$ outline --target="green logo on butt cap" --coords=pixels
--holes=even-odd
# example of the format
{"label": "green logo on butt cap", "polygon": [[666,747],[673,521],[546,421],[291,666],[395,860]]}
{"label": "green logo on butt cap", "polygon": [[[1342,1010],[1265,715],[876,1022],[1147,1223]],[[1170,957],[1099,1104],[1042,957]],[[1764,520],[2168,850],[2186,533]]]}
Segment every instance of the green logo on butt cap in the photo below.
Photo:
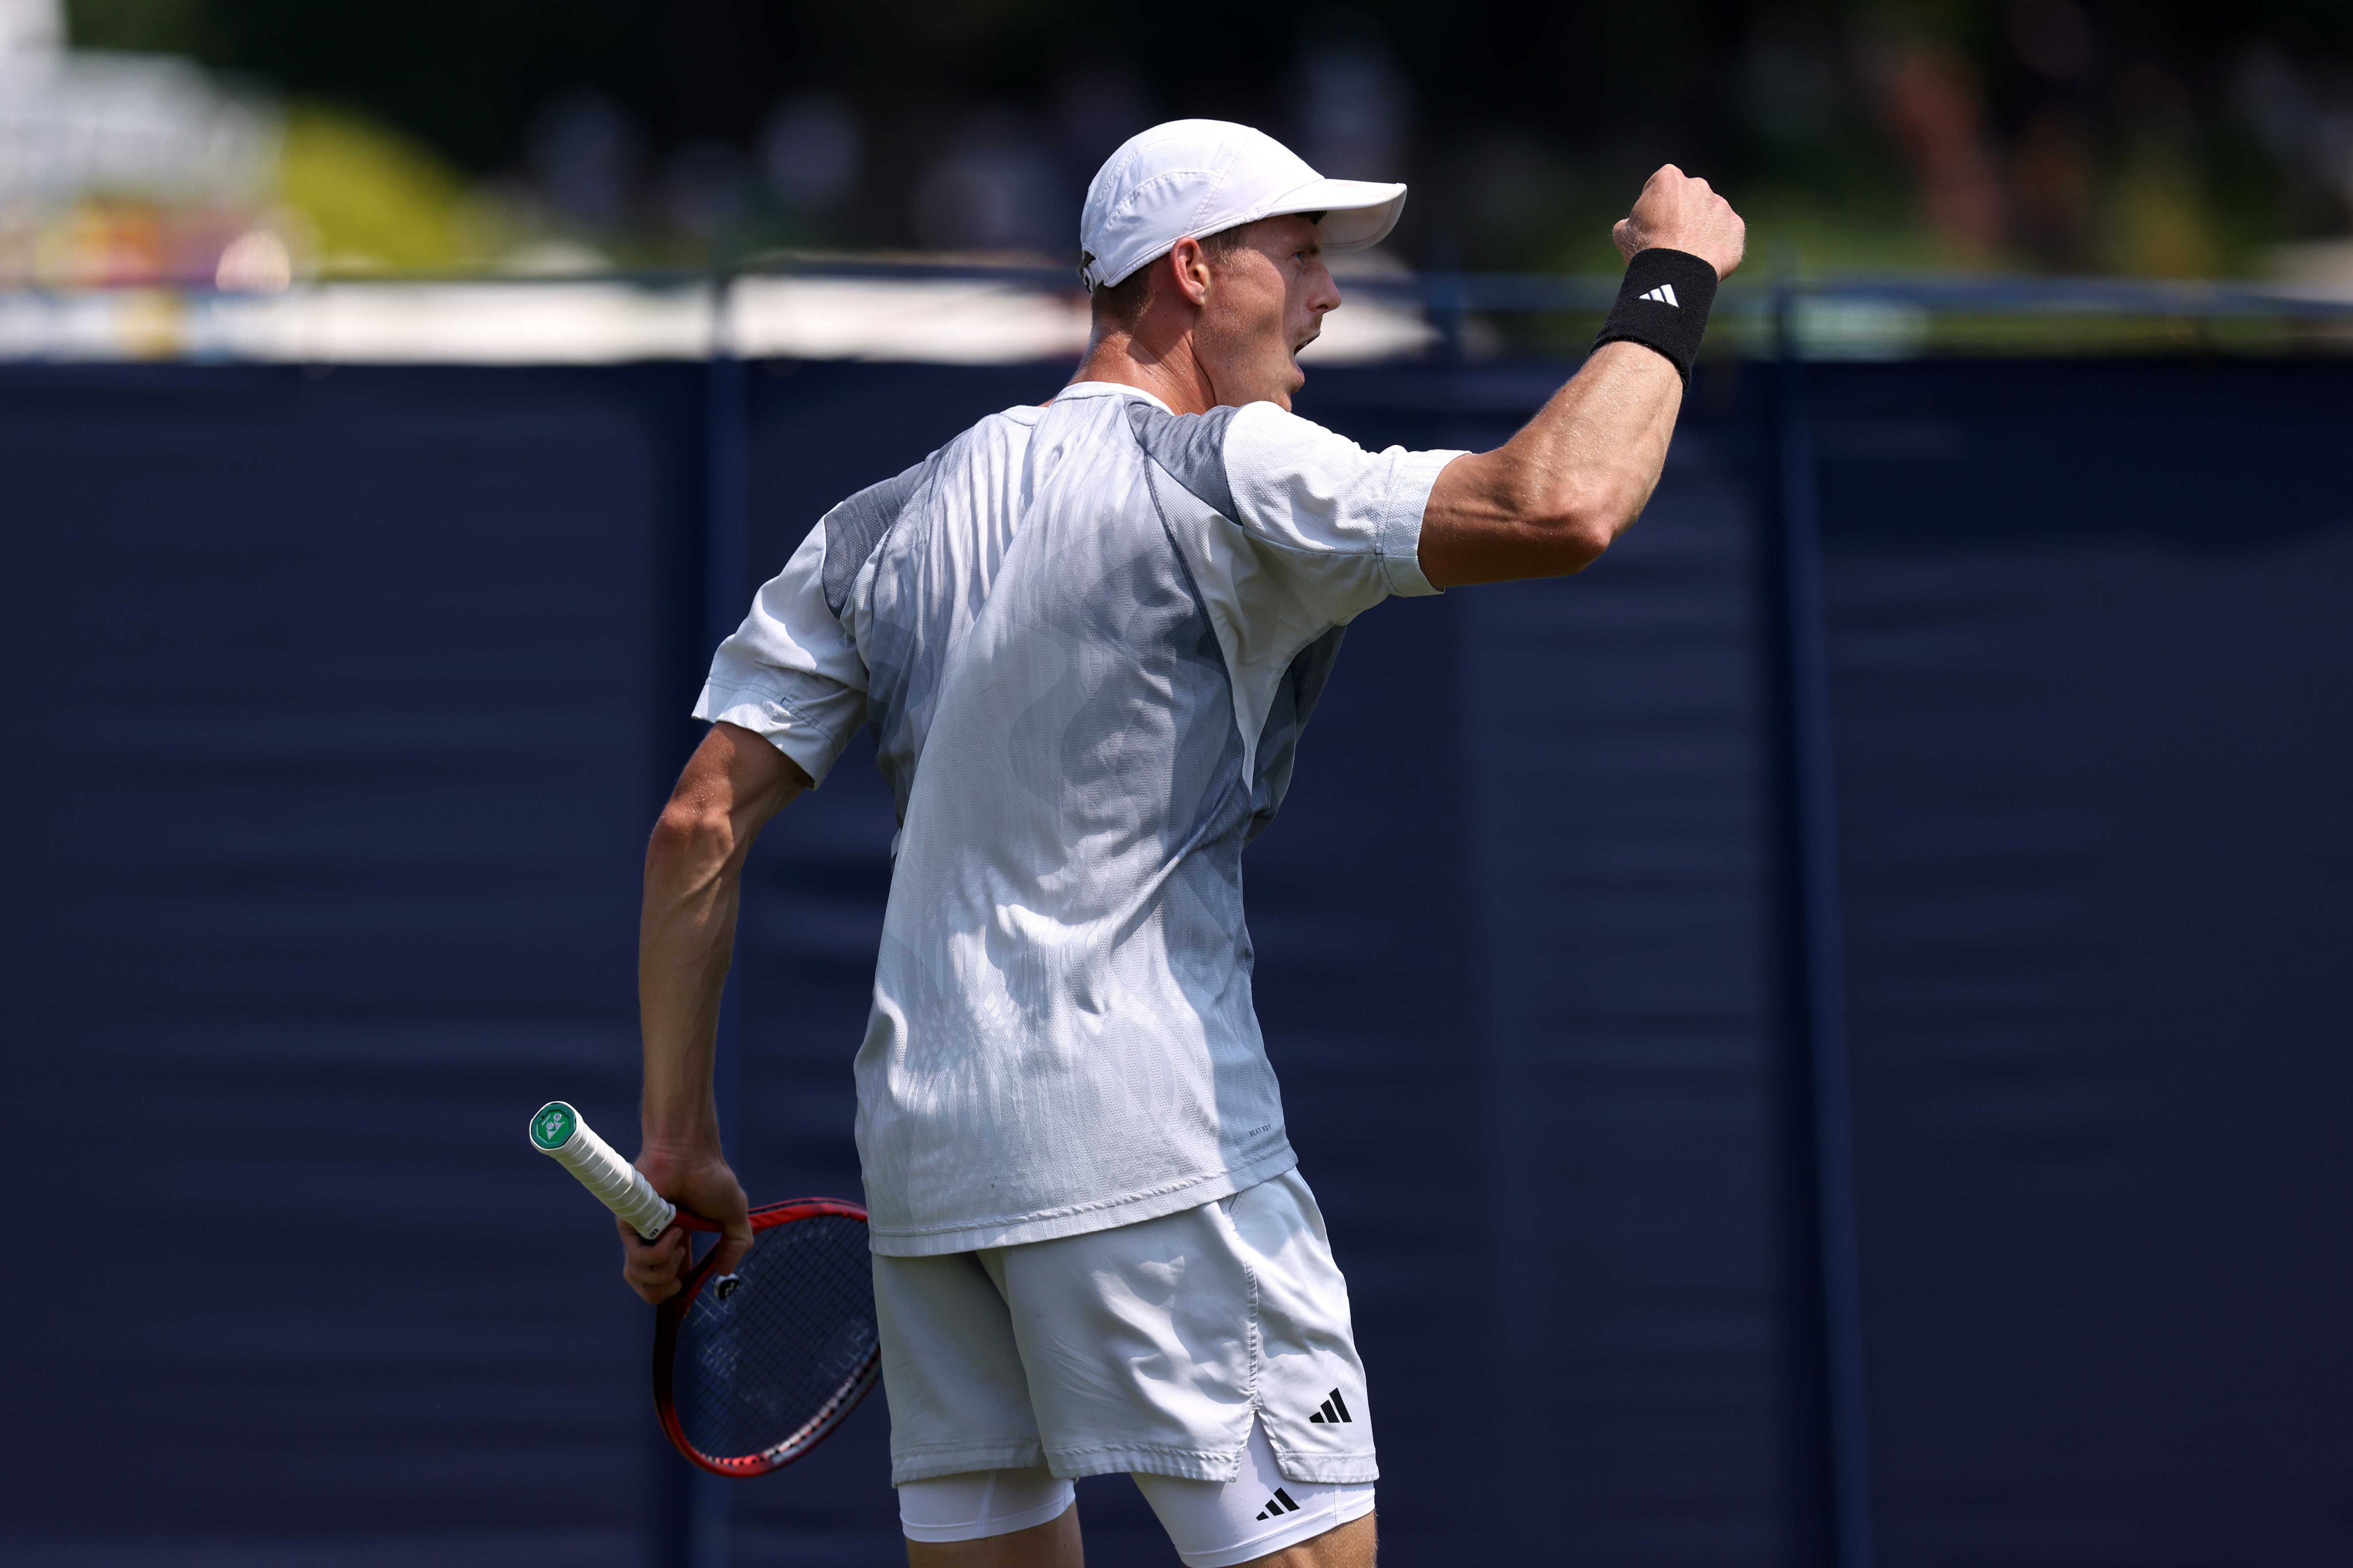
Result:
{"label": "green logo on butt cap", "polygon": [[567,1102],[553,1101],[543,1107],[532,1119],[531,1132],[533,1142],[543,1150],[553,1151],[559,1149],[570,1140],[578,1123],[577,1113]]}

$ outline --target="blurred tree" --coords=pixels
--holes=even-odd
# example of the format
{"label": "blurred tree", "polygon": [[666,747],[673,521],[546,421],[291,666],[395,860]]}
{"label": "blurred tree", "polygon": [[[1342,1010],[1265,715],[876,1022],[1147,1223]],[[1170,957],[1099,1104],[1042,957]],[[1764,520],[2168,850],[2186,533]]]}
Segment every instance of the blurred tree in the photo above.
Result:
{"label": "blurred tree", "polygon": [[205,58],[220,51],[224,41],[218,30],[215,7],[206,0],[69,0],[67,8],[69,36],[79,47]]}
{"label": "blurred tree", "polygon": [[747,238],[873,246],[1067,232],[1086,177],[1117,136],[1171,112],[1244,117],[1337,162],[1383,161],[1419,186],[1397,247],[1411,256],[1436,243],[1472,266],[1606,265],[1606,226],[1649,169],[1668,159],[1710,177],[1820,260],[1843,264],[2220,269],[2251,265],[2265,244],[2346,229],[2353,204],[2353,5],[2328,0],[1650,0],[1641,5],[1525,0],[1357,0],[1305,11],[1206,0],[1183,12],[1023,0],[68,0],[79,45],[170,50],[274,81],[290,94],[359,108],[410,133],[474,176],[533,174],[549,145],[583,149],[581,104],[601,105],[599,185],[576,156],[549,210],[596,209],[597,225],[729,226]]}
{"label": "blurred tree", "polygon": [[468,183],[431,149],[372,121],[332,108],[299,104],[288,114],[278,176],[280,198],[306,219],[321,264],[329,271],[448,270],[474,259],[465,244]]}
{"label": "blurred tree", "polygon": [[345,102],[401,127],[462,167],[483,173],[513,163],[533,108],[575,79],[630,71],[651,7],[627,0],[67,0],[69,34],[78,47],[158,50],[188,55],[210,66],[264,78],[295,97]]}

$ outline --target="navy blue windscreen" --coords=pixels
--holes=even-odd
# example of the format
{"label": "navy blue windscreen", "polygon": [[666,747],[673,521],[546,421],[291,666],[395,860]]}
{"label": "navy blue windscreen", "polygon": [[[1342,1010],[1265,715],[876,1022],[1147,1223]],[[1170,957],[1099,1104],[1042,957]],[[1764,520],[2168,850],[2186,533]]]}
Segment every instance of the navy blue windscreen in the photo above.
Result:
{"label": "navy blue windscreen", "polygon": [[[702,659],[707,378],[686,365],[569,371],[19,367],[0,375],[7,888],[18,1168],[57,1226],[55,1286],[14,1292],[2,1386],[19,1441],[0,1481],[0,1554],[70,1563],[666,1562],[678,1472],[651,1442],[646,1317],[617,1283],[609,1226],[523,1137],[523,1117],[561,1095],[626,1148],[634,1142],[633,925],[644,830],[687,745]],[[1880,1560],[1887,1564],[2330,1563],[2347,1531],[2347,1111],[2353,762],[2338,712],[2352,668],[2353,513],[2331,461],[2353,377],[2325,363],[1818,366],[1815,379]],[[1705,374],[1644,521],[1584,577],[1386,604],[1352,627],[1282,816],[1246,858],[1261,1008],[1304,1170],[1328,1216],[1371,1374],[1387,1559],[1737,1565],[1814,1561],[1810,1393],[1796,1342],[1777,1062],[1767,636],[1758,595],[1761,406],[1745,380]],[[862,747],[768,829],[746,879],[739,1161],[754,1198],[857,1194],[849,1083],[887,879],[891,805]],[[1056,367],[748,366],[748,580],[766,577],[832,501],[902,468],[987,410],[1051,395]],[[732,1491],[735,1563],[900,1563],[879,1397],[806,1462]],[[1370,445],[1488,447],[1509,434],[1564,374],[1556,368],[1319,371],[1301,409]],[[1173,1561],[1132,1486],[1082,1486],[1093,1563]]]}
{"label": "navy blue windscreen", "polygon": [[2353,1524],[2353,1365],[2341,1350],[2353,1289],[2353,1142],[2342,1135],[2353,1089],[2353,496],[2343,455],[2353,376],[2339,364],[2195,363],[1882,366],[1816,372],[1835,756],[1854,1070],[1867,1378],[1884,1561],[1893,1565],[2318,1563],[2341,1561]]}
{"label": "navy blue windscreen", "polygon": [[0,1467],[0,1556],[19,1563],[640,1562],[647,1318],[617,1285],[610,1228],[519,1131],[538,1102],[566,1097],[610,1132],[626,1133],[636,1092],[633,950],[638,857],[662,775],[676,765],[674,605],[695,566],[675,549],[696,509],[699,373],[685,367],[565,373],[55,367],[0,375],[8,569],[1,571],[12,1167],[20,1184],[18,1238],[49,1260],[7,1295],[8,1464]]}

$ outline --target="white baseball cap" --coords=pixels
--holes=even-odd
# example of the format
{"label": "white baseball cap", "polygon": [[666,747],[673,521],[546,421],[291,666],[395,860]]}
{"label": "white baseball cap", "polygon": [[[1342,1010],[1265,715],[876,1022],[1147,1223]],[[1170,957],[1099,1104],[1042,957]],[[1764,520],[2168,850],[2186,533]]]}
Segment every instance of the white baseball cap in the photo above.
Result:
{"label": "white baseball cap", "polygon": [[1082,279],[1090,289],[1115,285],[1168,251],[1181,237],[1206,236],[1271,216],[1324,212],[1319,232],[1325,251],[1367,248],[1388,236],[1403,208],[1405,184],[1326,179],[1273,138],[1245,125],[1212,120],[1186,120],[1162,123],[1130,139],[1107,160],[1090,184],[1081,221]]}

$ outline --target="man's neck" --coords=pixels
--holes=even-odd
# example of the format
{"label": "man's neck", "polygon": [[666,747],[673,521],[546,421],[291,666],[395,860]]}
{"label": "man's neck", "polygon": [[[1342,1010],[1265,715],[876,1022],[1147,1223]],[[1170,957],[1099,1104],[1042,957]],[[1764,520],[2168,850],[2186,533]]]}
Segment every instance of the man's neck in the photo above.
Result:
{"label": "man's neck", "polygon": [[1205,369],[1192,354],[1189,335],[1157,352],[1131,333],[1107,330],[1092,342],[1072,382],[1107,382],[1133,386],[1154,395],[1176,414],[1202,414],[1219,405],[1215,388]]}

